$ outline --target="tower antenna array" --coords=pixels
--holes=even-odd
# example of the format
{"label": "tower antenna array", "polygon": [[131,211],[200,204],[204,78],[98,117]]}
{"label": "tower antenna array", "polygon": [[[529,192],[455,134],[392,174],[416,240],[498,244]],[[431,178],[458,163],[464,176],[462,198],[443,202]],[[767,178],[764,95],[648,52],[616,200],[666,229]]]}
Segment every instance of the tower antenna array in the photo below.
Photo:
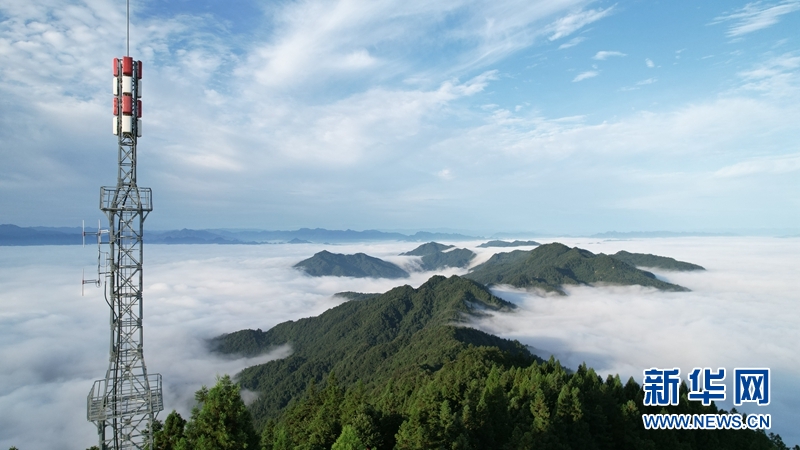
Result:
{"label": "tower antenna array", "polygon": [[142,131],[142,62],[129,57],[129,30],[126,57],[113,59],[113,134],[118,137],[118,165],[116,186],[100,187],[100,208],[107,216],[110,228],[106,231],[98,230],[98,247],[101,243],[100,235],[108,233],[108,267],[101,272],[99,263],[98,286],[101,275],[105,275],[106,302],[110,308],[110,358],[105,378],[95,381],[87,399],[87,419],[95,423],[98,431],[100,450],[154,449],[152,431],[155,417],[163,408],[161,374],[148,374],[143,353],[143,308],[142,301],[143,271],[143,223],[152,208],[152,189],[137,187],[137,143]]}

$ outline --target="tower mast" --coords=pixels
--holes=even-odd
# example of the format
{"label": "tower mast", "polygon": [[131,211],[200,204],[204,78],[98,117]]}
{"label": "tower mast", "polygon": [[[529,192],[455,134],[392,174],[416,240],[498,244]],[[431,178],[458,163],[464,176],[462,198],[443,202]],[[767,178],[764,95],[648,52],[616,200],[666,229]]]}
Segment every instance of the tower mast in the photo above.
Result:
{"label": "tower mast", "polygon": [[118,165],[116,186],[100,187],[100,208],[107,216],[109,223],[109,267],[106,273],[106,300],[110,309],[110,355],[108,368],[104,379],[96,380],[87,398],[87,419],[97,425],[100,450],[143,449],[154,449],[152,431],[155,417],[163,408],[161,374],[148,374],[143,353],[143,308],[142,301],[143,271],[143,223],[152,208],[152,193],[150,188],[137,187],[137,143],[142,131],[142,63],[129,56],[129,43],[126,44],[126,56],[113,59],[113,132],[118,138]]}

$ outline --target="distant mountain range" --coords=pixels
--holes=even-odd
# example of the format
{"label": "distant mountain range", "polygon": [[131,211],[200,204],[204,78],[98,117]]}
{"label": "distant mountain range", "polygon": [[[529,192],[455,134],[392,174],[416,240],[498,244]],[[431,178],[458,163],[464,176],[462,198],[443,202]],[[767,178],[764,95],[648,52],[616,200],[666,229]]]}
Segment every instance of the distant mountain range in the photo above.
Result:
{"label": "distant mountain range", "polygon": [[502,247],[509,247],[532,246],[536,246],[541,245],[535,241],[525,241],[515,240],[511,242],[499,240],[493,240],[482,244],[478,245],[479,248]]}
{"label": "distant mountain range", "polygon": [[[493,255],[489,260],[473,268],[465,277],[488,286],[504,284],[522,288],[537,288],[564,295],[564,285],[594,285],[598,284],[637,285],[668,291],[689,291],[685,287],[659,280],[650,272],[636,267],[646,267],[674,271],[686,271],[705,270],[702,266],[661,256],[620,251],[613,255],[597,254],[576,247],[572,248],[559,243],[540,245],[531,251],[517,250]],[[407,278],[409,273],[394,264],[362,253],[347,255],[322,251],[294,266],[312,276],[327,276],[393,278]],[[421,271],[434,271],[449,267],[466,268],[476,255],[470,250],[430,241],[400,256],[421,256]]]}
{"label": "distant mountain range", "polygon": [[[146,230],[144,238],[146,244],[237,244],[241,245],[291,243],[337,243],[375,241],[402,241],[417,242],[434,240],[455,241],[479,239],[478,237],[452,233],[434,233],[421,231],[411,235],[373,230],[358,231],[350,230],[335,230],[302,228],[293,231],[239,230],[212,229],[198,230],[186,229],[162,231],[154,231]],[[10,224],[2,224],[0,228],[0,246],[49,245],[78,245],[82,244],[81,227],[21,227]],[[86,232],[96,232],[95,228],[87,227]]]}
{"label": "distant mountain range", "polygon": [[599,233],[591,235],[590,237],[599,238],[619,238],[623,239],[638,238],[690,237],[732,236],[737,236],[733,233],[718,233],[696,232],[683,232],[661,231],[642,231],[626,232],[608,231],[610,232]]}
{"label": "distant mountain range", "polygon": [[[382,241],[403,241],[414,242],[437,241],[462,241],[483,239],[481,237],[455,233],[421,231],[411,234],[373,230],[356,231],[352,230],[330,230],[321,228],[290,230],[190,229],[177,230],[145,230],[145,242],[149,244],[237,244],[242,245],[296,243],[336,243]],[[49,245],[78,245],[82,242],[81,227],[21,227],[11,224],[2,224],[0,228],[0,246]],[[623,239],[660,237],[731,236],[736,234],[730,233],[675,232],[666,231],[644,232],[620,232],[612,231],[593,235],[589,237],[608,239]],[[507,247],[536,245],[535,241],[517,241],[511,242],[492,240],[478,247]],[[783,231],[774,235],[781,237],[796,237],[800,236]],[[508,233],[497,233],[494,237],[514,236]],[[95,228],[87,227],[86,232],[95,232]],[[756,235],[765,235],[763,231]]]}
{"label": "distant mountain range", "polygon": [[[292,267],[302,270],[310,276],[333,276],[362,278],[366,277],[379,278],[405,278],[410,275],[407,271],[392,263],[361,253],[350,255],[334,253],[325,250],[315,254],[311,257],[301,261]],[[435,242],[429,242],[418,247],[411,251],[399,254],[402,256],[421,256],[419,268],[412,268],[413,271],[434,271],[449,267],[462,268],[467,267],[476,254],[467,248],[460,248]]]}

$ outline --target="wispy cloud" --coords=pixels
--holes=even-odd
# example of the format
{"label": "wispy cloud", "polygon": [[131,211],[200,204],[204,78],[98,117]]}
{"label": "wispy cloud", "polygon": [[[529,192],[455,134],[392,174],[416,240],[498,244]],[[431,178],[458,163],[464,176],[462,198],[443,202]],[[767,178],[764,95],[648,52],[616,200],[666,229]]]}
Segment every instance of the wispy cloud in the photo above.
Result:
{"label": "wispy cloud", "polygon": [[789,53],[770,58],[751,69],[737,73],[745,82],[741,89],[748,90],[759,91],[780,96],[784,96],[790,93],[796,92],[800,87],[800,73],[797,72],[800,67],[800,57],[792,53]]}
{"label": "wispy cloud", "polygon": [[566,42],[562,44],[557,48],[560,50],[565,49],[573,47],[586,40],[586,38],[581,36],[580,36],[573,38]]}
{"label": "wispy cloud", "polygon": [[758,174],[782,174],[800,171],[800,153],[782,156],[752,159],[724,167],[713,174],[718,177],[736,177],[753,175]]}
{"label": "wispy cloud", "polygon": [[450,169],[445,168],[436,173],[438,177],[443,180],[448,181],[452,180],[454,178],[454,174],[452,173]]}
{"label": "wispy cloud", "polygon": [[626,54],[618,51],[598,51],[592,58],[592,59],[597,60],[605,60],[609,58],[610,57],[622,57],[627,56]]}
{"label": "wispy cloud", "polygon": [[573,82],[579,82],[583,80],[595,77],[600,74],[597,70],[592,70],[590,71],[583,72],[574,77]]}
{"label": "wispy cloud", "polygon": [[658,80],[655,78],[647,78],[649,79],[642,80],[638,82],[633,86],[626,86],[619,89],[622,91],[630,91],[639,90],[641,86],[643,86],[655,83]]}
{"label": "wispy cloud", "polygon": [[607,16],[612,13],[614,6],[604,9],[595,9],[575,12],[563,17],[550,26],[552,33],[549,38],[552,41],[568,36],[583,27]]}
{"label": "wispy cloud", "polygon": [[651,59],[647,58],[645,60],[645,65],[649,68],[654,68],[655,66],[654,62]]}
{"label": "wispy cloud", "polygon": [[727,22],[734,22],[730,26],[726,34],[728,37],[736,37],[770,27],[778,22],[781,16],[800,10],[800,1],[796,0],[785,0],[777,3],[766,3],[761,1],[749,3],[740,9],[722,15],[715,18],[711,23],[712,25]]}
{"label": "wispy cloud", "polygon": [[482,67],[530,45],[541,35],[565,36],[605,16],[609,10],[581,10],[584,0],[561,0],[553,2],[531,2],[512,0],[476,4],[465,0],[453,0],[433,3],[416,0],[407,2],[379,1],[371,3],[368,8],[357,2],[329,2],[310,0],[306,2],[284,4],[276,10],[274,39],[255,43],[239,73],[254,75],[257,82],[267,87],[292,87],[318,84],[343,77],[360,76],[367,80],[382,79],[398,75],[407,77],[420,68],[414,52],[404,51],[411,42],[426,45],[435,40],[437,44],[453,52],[451,67],[436,67],[437,71],[466,67]]}
{"label": "wispy cloud", "polygon": [[[654,214],[662,214],[666,211],[689,211],[693,217],[706,217],[708,223],[756,223],[767,214],[776,224],[796,215],[796,207],[785,208],[780,205],[795,204],[794,197],[784,194],[796,172],[753,173],[752,177],[722,177],[714,172],[735,162],[749,160],[753,148],[759,148],[764,155],[779,155],[787,151],[782,136],[794,136],[800,115],[796,93],[789,91],[779,107],[765,98],[750,98],[733,93],[724,97],[664,112],[640,111],[614,121],[595,122],[589,116],[573,123],[543,117],[534,111],[510,121],[492,117],[483,126],[445,140],[433,147],[434,154],[446,152],[450,166],[459,170],[460,177],[483,187],[495,185],[500,196],[504,186],[513,185],[517,189],[547,189],[588,209],[597,208],[598,203],[606,204],[616,211],[649,211]],[[617,188],[626,190],[626,195],[610,195],[597,188],[593,201],[587,202],[558,175],[569,171],[574,177],[601,182],[601,176],[612,174],[625,182],[613,183]],[[688,168],[683,162],[689,155],[708,169]],[[734,211],[759,211],[759,219]],[[590,216],[594,224],[602,214],[598,212]],[[708,149],[725,149],[725,153],[710,153]],[[721,221],[720,208],[729,211]],[[471,168],[476,165],[482,167],[480,173]],[[456,183],[463,189],[470,189],[464,183]],[[503,173],[502,181],[497,180],[497,173]],[[481,172],[496,174],[482,177]],[[755,178],[764,182],[753,184]]]}

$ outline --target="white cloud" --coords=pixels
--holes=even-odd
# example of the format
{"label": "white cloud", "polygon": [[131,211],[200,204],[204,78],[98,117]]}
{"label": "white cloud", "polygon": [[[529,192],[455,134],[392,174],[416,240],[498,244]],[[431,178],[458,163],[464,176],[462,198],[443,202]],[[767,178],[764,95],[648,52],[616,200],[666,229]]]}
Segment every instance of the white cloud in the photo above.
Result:
{"label": "white cloud", "polygon": [[[412,53],[405,51],[409,46],[426,45],[434,38],[439,45],[456,49],[455,66],[435,68],[438,72],[482,67],[532,44],[537,37],[554,32],[574,31],[604,16],[608,11],[580,11],[583,0],[562,0],[554,2],[532,2],[512,0],[476,4],[465,0],[437,2],[412,1],[399,3],[387,0],[372,2],[366,8],[362,3],[350,1],[328,2],[311,0],[306,2],[284,4],[275,11],[275,38],[265,42],[258,42],[247,57],[246,63],[236,70],[241,76],[254,75],[258,84],[273,88],[295,88],[308,85],[318,85],[328,80],[338,79],[354,70],[360,70],[365,79],[386,79],[399,75],[412,76],[418,62]],[[368,50],[369,58],[359,58],[360,64],[340,64],[357,52],[362,56]],[[577,12],[553,21],[566,10],[576,8]],[[380,74],[369,71],[379,67],[383,70]],[[442,27],[444,21],[449,22],[444,32]]]}
{"label": "white cloud", "polygon": [[[404,138],[412,138],[423,125],[424,118],[460,98],[471,96],[481,92],[496,75],[496,71],[490,71],[464,82],[453,80],[444,82],[436,90],[397,90],[375,89],[343,99],[335,103],[307,109],[258,126],[257,133],[262,129],[276,129],[276,140],[268,143],[284,158],[315,165],[352,165],[365,159],[374,160],[387,152],[393,143]],[[274,164],[274,153],[258,161],[266,166]],[[258,140],[258,134],[252,138]]]}
{"label": "white cloud", "polygon": [[781,174],[800,171],[800,153],[782,156],[762,158],[757,158],[724,167],[715,172],[714,175],[718,177],[735,177],[752,175],[757,174]]}
{"label": "white cloud", "polygon": [[737,73],[745,81],[740,89],[747,90],[757,91],[782,97],[795,92],[800,88],[800,77],[798,73],[798,68],[800,68],[800,57],[793,54],[785,54],[771,58],[751,69]]}
{"label": "white cloud", "polygon": [[455,177],[454,176],[450,169],[445,168],[438,172],[437,175],[440,179],[447,181],[451,180]]}
{"label": "white cloud", "polygon": [[645,63],[648,68],[652,68],[656,66],[655,65],[653,61],[651,59],[647,58],[645,59]]}
{"label": "white cloud", "polygon": [[573,82],[577,82],[590,78],[596,77],[599,73],[598,71],[594,70],[590,71],[583,72],[574,77]]}
{"label": "white cloud", "polygon": [[728,28],[727,36],[732,37],[736,37],[766,28],[767,28],[779,22],[781,16],[787,14],[800,10],[800,1],[796,0],[786,0],[776,3],[766,3],[759,1],[746,4],[743,8],[722,15],[715,18],[710,24],[716,24],[731,21],[735,22]]}
{"label": "white cloud", "polygon": [[623,57],[628,55],[618,51],[598,51],[592,59],[599,60],[605,60],[610,57]]}
{"label": "white cloud", "polygon": [[568,36],[581,28],[605,17],[611,13],[614,7],[613,6],[605,9],[595,9],[571,13],[563,17],[550,26],[552,33],[549,39],[552,41]]}
{"label": "white cloud", "polygon": [[[652,156],[702,154],[713,148],[726,148],[729,155],[749,155],[749,146],[759,141],[766,152],[765,141],[759,134],[759,130],[769,129],[773,135],[792,131],[794,122],[800,115],[800,110],[788,98],[785,106],[777,109],[770,103],[739,96],[730,96],[683,107],[665,113],[637,112],[618,120],[599,123],[589,123],[585,120],[569,121],[550,119],[535,115],[518,118],[515,122],[499,121],[492,117],[483,127],[475,128],[465,135],[455,137],[446,146],[455,148],[468,157],[475,157],[470,148],[485,154],[497,154],[512,158],[518,163],[524,160],[531,162],[582,155],[580,159],[587,158],[589,154],[596,154],[598,158],[619,157],[648,154]],[[784,147],[770,147],[771,152]]]}
{"label": "white cloud", "polygon": [[633,86],[627,86],[620,88],[620,91],[630,91],[639,90],[641,86],[643,86],[655,83],[658,80],[655,78],[650,78],[643,80],[639,81]]}
{"label": "white cloud", "polygon": [[581,36],[578,36],[562,44],[557,48],[560,50],[565,49],[573,47],[586,40],[586,38]]}

